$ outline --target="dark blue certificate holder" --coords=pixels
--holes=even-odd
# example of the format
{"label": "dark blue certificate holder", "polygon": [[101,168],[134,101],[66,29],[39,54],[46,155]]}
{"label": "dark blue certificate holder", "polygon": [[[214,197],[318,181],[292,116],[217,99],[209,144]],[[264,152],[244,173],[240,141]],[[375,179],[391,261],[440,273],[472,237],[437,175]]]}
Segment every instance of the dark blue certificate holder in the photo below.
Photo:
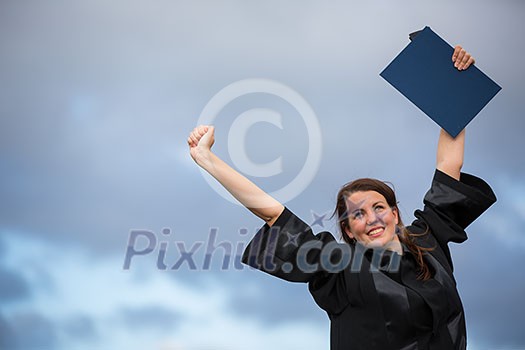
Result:
{"label": "dark blue certificate holder", "polygon": [[425,27],[414,38],[380,74],[387,81],[453,137],[457,136],[467,125],[502,88],[492,80],[474,65],[465,70],[460,71],[455,68],[452,60],[453,48],[429,28]]}

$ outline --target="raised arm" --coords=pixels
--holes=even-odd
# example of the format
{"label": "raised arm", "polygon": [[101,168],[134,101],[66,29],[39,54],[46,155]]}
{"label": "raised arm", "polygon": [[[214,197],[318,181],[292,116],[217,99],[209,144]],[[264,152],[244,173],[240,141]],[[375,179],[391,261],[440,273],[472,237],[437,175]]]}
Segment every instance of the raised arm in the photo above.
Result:
{"label": "raised arm", "polygon": [[[464,130],[455,138],[451,137],[447,132],[442,129],[440,133],[437,150],[437,169],[458,180],[460,176],[460,172],[463,164],[464,156],[465,130]],[[471,65],[475,63],[474,58],[460,46],[458,44],[454,50],[452,57],[452,61],[458,70],[465,70]]]}
{"label": "raised arm", "polygon": [[190,150],[190,154],[195,162],[212,176],[242,204],[253,213],[262,219],[270,226],[275,222],[284,209],[283,205],[265,192],[252,182],[232,168],[210,150],[214,142],[214,126],[201,126],[195,128],[190,134],[188,138],[188,143]]}
{"label": "raised arm", "polygon": [[437,169],[458,180],[459,180],[464,157],[464,152],[465,130],[464,130],[454,138],[448,134],[445,130],[441,129],[437,149]]}

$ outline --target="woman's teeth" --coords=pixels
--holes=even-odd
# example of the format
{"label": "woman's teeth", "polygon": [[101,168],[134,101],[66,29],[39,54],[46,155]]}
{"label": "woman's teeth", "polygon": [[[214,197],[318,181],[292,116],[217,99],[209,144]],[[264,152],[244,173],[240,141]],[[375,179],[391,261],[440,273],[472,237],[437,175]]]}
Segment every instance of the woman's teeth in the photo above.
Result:
{"label": "woman's teeth", "polygon": [[383,228],[379,228],[375,229],[369,232],[368,235],[371,236],[375,235],[383,231]]}

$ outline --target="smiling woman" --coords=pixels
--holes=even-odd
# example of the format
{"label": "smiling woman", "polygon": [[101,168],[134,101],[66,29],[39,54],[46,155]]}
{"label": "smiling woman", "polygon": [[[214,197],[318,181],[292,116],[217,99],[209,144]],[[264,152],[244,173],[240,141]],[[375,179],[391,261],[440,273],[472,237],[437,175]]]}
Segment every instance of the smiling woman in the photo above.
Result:
{"label": "smiling woman", "polygon": [[[243,253],[244,263],[288,281],[308,283],[310,292],[318,305],[326,311],[331,321],[331,350],[361,349],[366,350],[466,349],[466,329],[464,312],[453,274],[453,267],[448,242],[461,243],[467,239],[464,229],[497,200],[489,185],[479,178],[462,172],[465,130],[454,139],[442,130],[438,141],[437,165],[431,187],[424,198],[424,208],[415,212],[415,219],[410,226],[403,226],[394,192],[385,182],[373,179],[358,179],[343,186],[339,192],[335,211],[344,243],[338,243],[330,232],[324,232],[314,235],[310,227],[289,210],[211,152],[214,141],[214,128],[209,126],[200,126],[191,131],[188,141],[191,156],[199,166],[208,172],[242,204],[265,222]],[[474,59],[458,45],[452,57],[457,69],[467,69]]]}
{"label": "smiling woman", "polygon": [[[343,238],[351,243],[357,241],[366,246],[372,248],[384,248],[401,253],[402,251],[400,241],[396,233],[396,226],[399,222],[399,216],[394,193],[383,182],[372,179],[358,179],[344,186],[339,192],[336,210],[339,217],[339,221]],[[346,217],[344,213],[348,213]]]}
{"label": "smiling woman", "polygon": [[[385,183],[375,179],[365,178],[353,181],[343,186],[338,193],[335,213],[338,217],[339,226],[343,240],[352,245],[358,241],[363,245],[370,248],[378,248],[393,251],[402,255],[403,245],[413,253],[418,265],[420,278],[427,281],[431,276],[430,268],[423,257],[425,253],[433,249],[419,246],[414,239],[417,235],[410,232],[404,225],[401,218],[394,191]],[[443,138],[448,137],[444,133]]]}

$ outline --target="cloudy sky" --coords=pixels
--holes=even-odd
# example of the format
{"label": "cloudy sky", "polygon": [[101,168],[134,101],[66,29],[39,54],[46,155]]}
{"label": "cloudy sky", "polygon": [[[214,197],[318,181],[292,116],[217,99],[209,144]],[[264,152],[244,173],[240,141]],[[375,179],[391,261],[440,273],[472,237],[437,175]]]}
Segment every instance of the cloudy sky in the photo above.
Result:
{"label": "cloudy sky", "polygon": [[[461,44],[476,57],[476,65],[504,88],[468,126],[464,171],[483,177],[497,193],[498,203],[467,229],[471,239],[453,249],[457,281],[467,314],[469,349],[525,349],[525,316],[524,235],[525,217],[524,107],[525,2],[520,0],[366,1],[197,1],[161,0],[69,1],[1,0],[0,11],[0,349],[27,350],[102,349],[217,350],[254,349],[328,349],[329,319],[314,303],[305,285],[283,282],[238,264],[237,257],[262,222],[228,199],[199,170],[189,157],[186,142],[187,133],[202,120],[216,125],[215,152],[281,200],[316,231],[327,230],[338,235],[330,216],[339,186],[355,177],[371,176],[394,183],[405,221],[410,221],[433,176],[438,127],[378,75],[408,43],[408,33],[429,26],[452,45]],[[130,257],[125,270],[126,252],[143,252]]]}

